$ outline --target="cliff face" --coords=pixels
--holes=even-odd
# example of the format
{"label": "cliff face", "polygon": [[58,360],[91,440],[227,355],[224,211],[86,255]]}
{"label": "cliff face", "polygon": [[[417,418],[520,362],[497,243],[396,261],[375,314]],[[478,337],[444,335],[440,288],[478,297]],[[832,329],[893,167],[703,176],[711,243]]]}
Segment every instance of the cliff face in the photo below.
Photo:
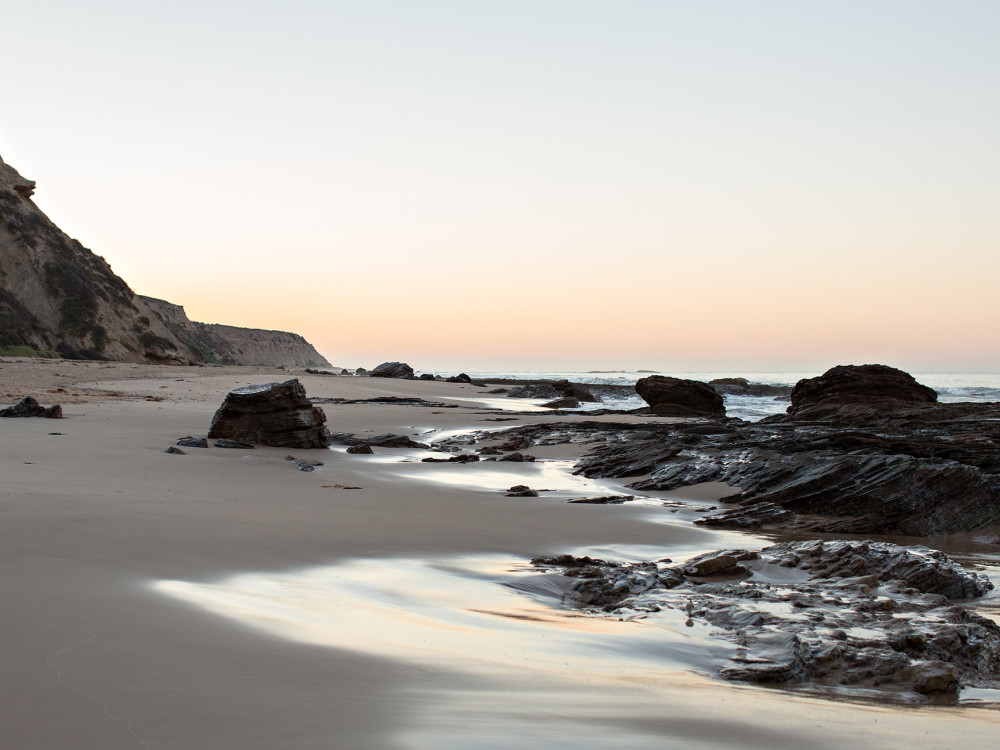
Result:
{"label": "cliff face", "polygon": [[141,296],[137,298],[159,318],[175,337],[204,361],[228,364],[298,367],[328,367],[332,366],[304,338],[294,333],[194,322],[188,318],[182,306],[156,299]]}
{"label": "cliff face", "polygon": [[182,364],[197,362],[298,366],[330,366],[303,338],[294,334],[199,324],[188,320],[182,307],[136,295],[104,260],[61,231],[31,200],[35,185],[0,160],[0,347],[24,346],[40,351],[55,352],[64,357]]}

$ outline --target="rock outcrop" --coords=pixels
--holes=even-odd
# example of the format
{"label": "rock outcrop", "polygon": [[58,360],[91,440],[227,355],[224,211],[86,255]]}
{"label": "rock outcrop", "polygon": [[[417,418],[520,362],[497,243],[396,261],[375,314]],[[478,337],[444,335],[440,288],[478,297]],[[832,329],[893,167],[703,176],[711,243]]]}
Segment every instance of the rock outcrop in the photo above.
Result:
{"label": "rock outcrop", "polygon": [[787,410],[789,416],[797,420],[860,422],[890,415],[902,406],[917,404],[931,404],[937,402],[937,392],[920,384],[906,372],[880,364],[837,366],[817,377],[799,381],[791,391],[791,404]]}
{"label": "rock outcrop", "polygon": [[572,603],[629,620],[656,618],[665,609],[686,613],[688,626],[698,621],[713,627],[709,637],[731,640],[735,648],[717,662],[718,674],[725,679],[809,687],[830,686],[864,697],[872,692],[955,693],[963,686],[1000,688],[1000,626],[951,600],[978,597],[993,587],[985,576],[962,568],[942,553],[922,547],[904,548],[887,542],[817,541],[781,543],[761,550],[722,550],[704,554],[677,566],[669,561],[622,563],[565,555],[537,558],[533,562],[543,570],[555,568],[574,581],[569,590]]}
{"label": "rock outcrop", "polygon": [[234,441],[255,445],[279,446],[293,448],[325,448],[330,446],[331,437],[325,425],[326,417],[322,409],[313,405],[306,397],[305,390],[296,378],[282,383],[271,383],[249,386],[231,391],[213,417],[207,438]]}
{"label": "rock outcrop", "polygon": [[709,385],[698,381],[654,375],[637,380],[635,390],[650,406],[656,415],[662,416],[683,417],[725,417],[724,401],[721,395]]}
{"label": "rock outcrop", "polygon": [[[0,347],[21,347],[74,359],[98,359],[175,364],[211,362],[242,364],[299,366],[308,360],[311,364],[330,365],[302,339],[291,334],[209,326],[189,322],[180,307],[135,294],[128,284],[114,273],[107,262],[61,231],[33,202],[34,183],[0,160]],[[165,306],[176,307],[180,315],[165,313]]]}
{"label": "rock outcrop", "polygon": [[414,379],[414,369],[407,364],[399,362],[385,362],[368,372],[368,377],[406,379]]}
{"label": "rock outcrop", "polygon": [[31,396],[26,396],[21,401],[14,405],[0,410],[0,418],[25,418],[36,417],[57,419],[63,417],[61,406],[57,404],[50,407],[42,407],[35,398]]}
{"label": "rock outcrop", "polygon": [[187,347],[199,361],[223,364],[312,368],[331,366],[303,337],[293,333],[195,322],[188,318],[182,306],[153,298],[137,296],[140,300],[160,318],[173,336]]}
{"label": "rock outcrop", "polygon": [[723,507],[697,522],[718,527],[828,533],[929,535],[972,531],[1000,524],[1000,404],[913,404],[896,412],[894,417],[866,426],[810,422],[751,423],[736,419],[676,424],[587,422],[538,424],[450,439],[437,444],[443,448],[469,452],[471,443],[482,442],[481,455],[571,442],[591,446],[589,453],[576,464],[576,471],[590,478],[636,478],[629,486],[636,491],[667,491],[704,482],[723,482],[735,488]]}

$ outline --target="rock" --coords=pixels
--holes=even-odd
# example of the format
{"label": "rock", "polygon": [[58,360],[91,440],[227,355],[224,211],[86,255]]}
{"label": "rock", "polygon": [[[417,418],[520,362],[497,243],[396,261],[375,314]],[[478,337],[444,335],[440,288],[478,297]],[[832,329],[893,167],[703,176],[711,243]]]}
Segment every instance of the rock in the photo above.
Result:
{"label": "rock", "polygon": [[953,692],[957,691],[960,675],[959,669],[956,665],[941,661],[925,661],[912,666],[907,671],[907,678],[912,680],[912,689],[918,693]]}
{"label": "rock", "polygon": [[472,383],[470,376],[464,373],[460,373],[459,375],[446,378],[446,382],[453,383],[461,383],[468,384]]}
{"label": "rock", "polygon": [[26,396],[18,403],[4,409],[0,410],[0,418],[22,418],[35,417],[55,419],[62,418],[62,410],[60,405],[54,405],[50,407],[44,407],[40,405],[36,399],[31,396]]}
{"label": "rock", "polygon": [[515,452],[498,458],[497,460],[503,462],[534,462],[536,458],[530,455],[526,455],[519,452]]}
{"label": "rock", "polygon": [[757,383],[750,383],[746,378],[734,377],[732,378],[723,378],[711,380],[708,384],[720,394],[729,395],[754,396],[762,397],[771,396],[784,398],[790,396],[791,387]]}
{"label": "rock", "polygon": [[580,402],[574,397],[568,397],[555,400],[540,405],[545,408],[556,409],[574,409],[579,408]]}
{"label": "rock", "polygon": [[862,421],[892,412],[902,406],[917,404],[931,404],[937,401],[937,392],[920,384],[908,373],[885,365],[869,364],[860,366],[850,365],[833,367],[821,376],[799,381],[792,390],[788,414],[798,420],[815,420]]}
{"label": "rock", "polygon": [[607,496],[569,500],[566,502],[573,504],[591,504],[612,505],[623,504],[634,500],[634,496],[619,496]]}
{"label": "rock", "polygon": [[176,445],[185,447],[200,448],[208,448],[208,440],[204,437],[199,437],[187,436],[177,441]]}
{"label": "rock", "polygon": [[412,448],[429,449],[428,445],[423,443],[417,442],[406,436],[389,433],[385,433],[369,438],[362,439],[362,442],[370,446],[396,448]]}
{"label": "rock", "polygon": [[434,381],[436,377],[432,374],[428,373],[422,373],[418,379],[425,381]]}
{"label": "rock", "polygon": [[510,487],[506,494],[507,497],[538,497],[538,492],[525,485],[515,485]]}
{"label": "rock", "polygon": [[573,580],[571,595],[578,605],[627,621],[642,620],[650,613],[671,609],[687,613],[689,626],[696,620],[708,626],[708,638],[727,639],[736,645],[735,653],[718,661],[718,676],[732,680],[793,685],[835,687],[842,696],[871,697],[874,693],[956,693],[960,685],[997,689],[1000,685],[1000,625],[950,600],[945,591],[963,597],[981,595],[991,589],[987,576],[963,569],[941,553],[877,542],[815,541],[782,543],[760,550],[724,550],[707,553],[685,564],[665,567],[668,560],[653,562],[616,562],[565,555],[536,558],[533,563],[544,571],[555,569]]}
{"label": "rock", "polygon": [[232,439],[221,438],[214,443],[214,447],[228,449],[252,449],[256,447],[252,444]]}
{"label": "rock", "polygon": [[726,572],[738,567],[737,559],[735,556],[728,554],[711,553],[708,557],[703,556],[694,560],[690,561],[684,566],[683,570],[686,575],[704,577]]}
{"label": "rock", "polygon": [[285,455],[284,460],[295,463],[299,470],[303,472],[313,472],[315,468],[325,465],[322,461],[307,459],[298,459],[290,455]]}
{"label": "rock", "polygon": [[428,457],[421,459],[422,462],[435,463],[468,463],[480,461],[480,457],[473,454],[461,454],[445,458]]}
{"label": "rock", "polygon": [[502,433],[510,439],[527,439],[528,444],[577,441],[593,443],[591,453],[577,463],[576,471],[594,479],[650,475],[631,484],[631,489],[665,491],[702,482],[722,482],[741,489],[722,499],[735,505],[696,523],[727,528],[817,531],[827,533],[927,535],[971,531],[1000,525],[1000,404],[929,404],[911,405],[866,426],[792,421],[747,423],[737,420],[716,423],[660,425],[537,425]]}
{"label": "rock", "polygon": [[650,406],[656,415],[663,416],[686,417],[725,417],[725,409],[722,396],[710,386],[702,382],[655,375],[640,379],[635,385],[635,390]]}
{"label": "rock", "polygon": [[365,444],[359,445],[353,445],[347,448],[347,453],[352,454],[374,454],[373,448],[369,445]]}
{"label": "rock", "polygon": [[358,367],[355,371],[355,376],[361,377],[362,376],[366,376],[369,374],[368,373],[366,369],[362,367]]}
{"label": "rock", "polygon": [[331,438],[325,425],[326,417],[322,409],[313,405],[306,397],[305,390],[296,378],[282,383],[271,383],[249,386],[231,391],[213,417],[208,436],[213,439],[222,438],[256,444],[296,448],[325,448],[329,446]]}
{"label": "rock", "polygon": [[373,370],[368,373],[368,377],[407,379],[414,379],[414,369],[405,363],[395,362],[386,362],[379,365]]}
{"label": "rock", "polygon": [[182,455],[186,455],[186,452],[175,446],[171,446],[166,449],[165,453],[171,454]]}

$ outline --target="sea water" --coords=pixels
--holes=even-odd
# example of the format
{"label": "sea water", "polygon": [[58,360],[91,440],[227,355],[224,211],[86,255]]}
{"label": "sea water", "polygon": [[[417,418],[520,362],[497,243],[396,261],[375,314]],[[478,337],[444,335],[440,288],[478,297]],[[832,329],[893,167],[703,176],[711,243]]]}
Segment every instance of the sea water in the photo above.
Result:
{"label": "sea water", "polygon": [[[564,379],[571,382],[607,385],[633,386],[641,378],[655,374],[707,382],[721,378],[743,377],[752,384],[792,387],[800,380],[819,376],[822,372],[700,371],[612,371],[594,370],[590,371],[484,371],[467,373],[474,381],[487,382],[493,379],[554,380]],[[917,381],[936,390],[941,403],[969,402],[1000,402],[1000,373],[985,373],[945,372],[923,373],[911,373]],[[728,416],[754,421],[770,415],[784,413],[789,404],[788,397],[724,395]],[[636,393],[623,393],[620,397],[608,396],[600,403],[585,403],[580,405],[581,410],[609,409],[626,410],[644,407],[645,403]],[[459,373],[442,371],[432,373],[446,378]]]}

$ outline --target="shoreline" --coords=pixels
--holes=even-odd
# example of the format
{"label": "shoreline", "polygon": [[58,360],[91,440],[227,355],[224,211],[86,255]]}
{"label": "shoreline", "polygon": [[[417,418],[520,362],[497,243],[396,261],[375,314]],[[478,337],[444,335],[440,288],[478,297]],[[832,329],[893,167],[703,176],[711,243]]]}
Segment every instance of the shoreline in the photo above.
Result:
{"label": "shoreline", "polygon": [[[0,741],[11,747],[436,747],[494,747],[486,733],[525,734],[525,746],[540,746],[561,730],[585,748],[589,738],[628,739],[634,747],[661,746],[666,741],[701,741],[707,746],[834,746],[868,733],[858,746],[903,747],[925,732],[983,748],[1000,725],[996,712],[957,708],[898,709],[890,706],[841,704],[674,671],[642,687],[614,680],[603,697],[580,681],[531,672],[540,683],[532,687],[478,673],[464,675],[430,660],[410,662],[353,649],[332,630],[332,645],[305,645],[184,604],[153,590],[155,580],[216,583],[236,574],[284,574],[356,560],[448,559],[473,554],[534,555],[619,546],[718,548],[719,531],[688,531],[648,520],[653,510],[639,505],[576,506],[550,498],[508,498],[495,491],[414,478],[413,472],[477,468],[388,463],[332,450],[294,451],[297,457],[324,460],[316,472],[298,472],[282,448],[188,450],[182,457],[163,453],[181,436],[203,434],[227,390],[245,384],[298,377],[312,398],[416,397],[460,404],[448,409],[395,404],[323,404],[331,430],[367,434],[395,432],[418,439],[429,430],[468,430],[551,421],[547,415],[516,414],[516,422],[492,422],[505,414],[473,403],[488,389],[449,383],[318,376],[269,368],[188,368],[52,361],[20,364],[0,361],[0,392],[64,405],[65,420],[1,420],[0,561],[6,571],[0,582],[10,648],[3,661],[19,689],[0,711]],[[688,720],[661,716],[654,708],[659,703],[688,713]],[[546,699],[553,705],[547,718],[530,705]],[[564,417],[568,421],[623,420],[582,415]],[[820,742],[809,727],[828,721]],[[539,458],[565,456],[558,445]],[[399,449],[385,449],[380,457],[405,456]],[[789,720],[789,701],[804,714]]]}

